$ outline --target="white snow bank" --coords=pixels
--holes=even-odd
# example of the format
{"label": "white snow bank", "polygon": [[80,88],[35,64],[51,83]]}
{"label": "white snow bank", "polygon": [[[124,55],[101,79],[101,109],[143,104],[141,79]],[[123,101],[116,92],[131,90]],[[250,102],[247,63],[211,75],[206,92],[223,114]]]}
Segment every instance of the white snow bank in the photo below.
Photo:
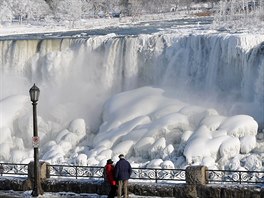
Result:
{"label": "white snow bank", "polygon": [[[99,132],[95,137],[95,143],[104,142],[111,138],[113,145],[108,148],[114,151],[114,155],[124,152],[129,157],[134,156],[146,160],[144,161],[152,160],[146,167],[161,167],[163,160],[168,160],[175,161],[177,156],[184,155],[186,159],[185,164],[201,164],[213,166],[218,162],[225,164],[229,160],[241,153],[246,154],[256,147],[256,136],[258,126],[256,122],[252,117],[245,115],[240,115],[229,117],[220,116],[216,110],[185,104],[179,101],[175,98],[170,98],[164,95],[165,90],[159,88],[147,87],[143,87],[134,90],[121,93],[114,96],[106,102],[104,110],[104,120]],[[138,119],[143,120],[147,120],[144,122],[134,122]]]}
{"label": "white snow bank", "polygon": [[30,100],[28,95],[28,97],[23,95],[15,95],[2,99],[0,102],[0,128],[11,126],[13,121],[16,119],[23,110],[28,109],[24,106],[30,104],[29,102]]}
{"label": "white snow bank", "polygon": [[[230,162],[229,168],[241,168],[235,161],[235,157],[239,155],[247,155],[257,147],[256,136],[258,127],[257,123],[252,117],[245,115],[239,115],[228,117],[222,116],[215,110],[187,104],[169,96],[168,92],[160,88],[148,87],[144,87],[114,95],[105,104],[103,114],[103,122],[98,133],[94,136],[87,130],[85,121],[81,119],[72,120],[66,128],[58,131],[51,130],[54,124],[45,121],[42,117],[38,117],[38,123],[40,131],[42,160],[58,164],[71,162],[81,165],[104,165],[107,159],[111,158],[116,162],[120,153],[125,154],[128,159],[137,159],[138,163],[134,162],[134,166],[142,166],[156,168],[181,168],[189,164],[202,164],[213,168],[217,164],[224,167]],[[33,156],[31,148],[32,117],[23,115],[32,107],[27,96],[13,96],[1,101],[1,119],[0,159],[6,159],[16,162],[29,162]],[[250,161],[243,164],[245,169],[259,168],[259,157],[246,158]],[[91,149],[86,145],[80,147],[80,141],[91,138],[95,148]],[[16,130],[21,131],[20,136],[14,137],[14,129],[9,127],[8,122],[12,127],[14,121],[18,124]],[[246,160],[242,156],[239,160]]]}
{"label": "white snow bank", "polygon": [[256,121],[251,117],[246,115],[236,115],[238,116],[233,116],[227,119],[220,125],[219,130],[223,130],[227,131],[228,135],[240,138],[245,136],[247,135],[251,135],[255,136],[257,133],[258,125]]}

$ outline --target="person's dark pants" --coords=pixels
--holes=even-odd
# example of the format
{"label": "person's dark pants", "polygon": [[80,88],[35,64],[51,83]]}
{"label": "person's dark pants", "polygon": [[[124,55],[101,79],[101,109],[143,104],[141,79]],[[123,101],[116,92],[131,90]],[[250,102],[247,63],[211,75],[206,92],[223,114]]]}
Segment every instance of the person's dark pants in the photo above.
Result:
{"label": "person's dark pants", "polygon": [[108,198],[114,198],[116,196],[117,192],[117,186],[113,185],[111,185],[111,187],[110,191],[108,195]]}

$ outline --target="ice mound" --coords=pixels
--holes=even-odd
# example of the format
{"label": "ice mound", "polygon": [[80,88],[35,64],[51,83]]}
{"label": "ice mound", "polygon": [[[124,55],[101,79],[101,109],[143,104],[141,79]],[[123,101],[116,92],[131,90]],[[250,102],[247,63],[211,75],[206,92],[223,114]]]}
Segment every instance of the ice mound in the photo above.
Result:
{"label": "ice mound", "polygon": [[[103,122],[99,132],[94,139],[94,145],[104,145],[99,143],[104,143],[106,149],[113,151],[112,156],[116,156],[121,153],[125,154],[129,158],[135,158],[150,162],[146,167],[162,167],[163,161],[170,161],[175,167],[180,156],[184,156],[185,162],[180,165],[197,164],[201,164],[209,166],[213,166],[218,163],[223,165],[236,156],[240,154],[247,154],[253,150],[256,146],[256,137],[258,126],[257,122],[251,117],[246,115],[239,115],[227,117],[218,114],[216,110],[186,104],[176,99],[168,96],[164,89],[149,87],[143,87],[137,89],[121,93],[114,96],[106,102],[103,113]],[[105,143],[109,141],[110,139],[111,143]]]}
{"label": "ice mound", "polygon": [[[252,160],[244,163],[245,168],[259,168],[258,154],[254,157],[242,157],[247,155],[259,145],[256,140],[258,125],[254,119],[247,115],[237,115],[229,117],[219,115],[216,110],[188,104],[173,97],[164,89],[151,87],[143,87],[129,91],[120,93],[113,96],[106,101],[103,111],[103,121],[97,134],[91,133],[82,118],[72,120],[66,127],[59,130],[55,123],[45,121],[42,117],[38,116],[39,135],[41,139],[41,159],[55,164],[72,163],[80,165],[104,165],[107,159],[111,158],[117,162],[118,156],[121,152],[137,167],[166,168],[182,168],[191,164],[201,164],[210,167],[241,169],[237,162],[247,159]],[[30,115],[31,105],[28,97],[19,95],[0,100],[1,129],[0,150],[0,160],[7,159],[14,162],[29,162],[33,157],[31,138],[33,126],[31,113]],[[14,136],[14,130],[20,132]],[[85,145],[88,141],[93,144]],[[237,156],[241,156],[238,160]]]}

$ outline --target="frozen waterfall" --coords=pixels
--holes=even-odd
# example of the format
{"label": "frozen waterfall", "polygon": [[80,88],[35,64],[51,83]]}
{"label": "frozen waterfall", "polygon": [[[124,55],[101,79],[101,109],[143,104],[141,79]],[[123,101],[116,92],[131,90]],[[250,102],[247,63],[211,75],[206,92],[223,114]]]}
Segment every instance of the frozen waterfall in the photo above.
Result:
{"label": "frozen waterfall", "polygon": [[[209,34],[192,35],[176,34],[154,35],[140,35],[136,37],[118,37],[114,35],[101,36],[85,39],[24,40],[0,41],[1,75],[2,80],[1,93],[1,99],[13,94],[26,94],[28,88],[34,82],[39,85],[42,91],[41,95],[46,97],[45,101],[41,101],[46,116],[52,112],[45,112],[47,108],[54,107],[62,103],[74,103],[78,101],[79,105],[73,104],[75,110],[69,116],[69,121],[76,116],[85,116],[89,119],[89,102],[94,101],[102,104],[106,98],[116,93],[148,85],[159,87],[169,87],[175,90],[175,94],[187,101],[195,98],[195,102],[199,102],[203,105],[220,109],[226,115],[241,113],[252,115],[259,123],[263,125],[264,115],[264,35],[259,35]],[[78,108],[87,108],[86,115],[79,115]]]}
{"label": "frozen waterfall", "polygon": [[[226,120],[215,111],[210,108],[215,109],[223,116],[234,116],[238,114],[245,114],[253,117],[263,129],[264,122],[264,36],[256,34],[202,33],[197,34],[183,33],[170,33],[149,35],[127,36],[118,36],[114,34],[75,39],[13,40],[0,40],[1,79],[0,96],[0,132],[3,137],[0,141],[0,160],[4,161],[25,162],[32,153],[24,157],[21,151],[31,151],[32,126],[31,121],[31,107],[28,94],[29,89],[35,82],[41,91],[38,108],[39,114],[39,132],[41,139],[41,159],[56,159],[56,163],[62,162],[65,158],[73,159],[81,153],[94,158],[101,151],[108,157],[115,157],[111,154],[118,151],[125,145],[129,145],[128,149],[132,148],[136,139],[135,154],[144,158],[154,158],[156,153],[155,147],[161,147],[169,153],[174,149],[172,145],[182,153],[190,163],[197,156],[192,151],[192,146],[180,143],[193,132],[210,134],[210,130],[201,125],[216,119],[219,124],[212,127],[215,131],[219,126],[222,130],[231,129],[230,124],[233,120],[245,128],[235,128],[235,132],[227,130],[227,134],[238,133],[235,139],[235,155],[239,152],[248,153],[256,146],[256,137],[257,125],[254,120],[245,116],[236,117]],[[144,133],[144,141],[152,144],[153,152],[146,157],[141,148],[143,142],[138,139]],[[176,127],[182,126],[176,132],[157,130],[162,124]],[[204,123],[190,115],[194,111],[200,116],[212,115],[216,117],[204,119]],[[92,150],[94,146],[105,143],[105,150]],[[116,135],[112,142],[108,142],[107,138],[111,133]],[[138,99],[144,100],[144,105],[133,103]],[[250,136],[250,147],[246,147],[246,138]],[[223,156],[227,155],[221,146],[222,142],[218,142]],[[210,153],[203,154],[216,156],[217,149]],[[191,104],[194,108],[183,107],[184,103]],[[176,98],[181,102],[175,104],[171,97]],[[178,112],[171,115],[164,114],[174,110]],[[149,124],[156,119],[162,123]],[[168,140],[163,137],[159,140],[155,139],[164,134]],[[164,101],[172,106],[162,105]],[[142,113],[136,116],[136,109]],[[231,146],[232,138],[226,145]],[[227,142],[227,138],[223,136],[222,140]],[[138,88],[139,91],[127,92]],[[121,98],[129,98],[126,102]],[[143,116],[144,111],[150,113]],[[130,131],[134,131],[130,135],[126,134]],[[219,134],[218,130],[211,134]],[[132,156],[131,150],[126,151]],[[130,114],[125,114],[128,108]],[[126,125],[121,125],[121,119]],[[142,124],[149,127],[142,128]],[[204,111],[201,107],[209,109]],[[10,105],[11,109],[6,113]],[[155,138],[150,136],[155,134]]]}

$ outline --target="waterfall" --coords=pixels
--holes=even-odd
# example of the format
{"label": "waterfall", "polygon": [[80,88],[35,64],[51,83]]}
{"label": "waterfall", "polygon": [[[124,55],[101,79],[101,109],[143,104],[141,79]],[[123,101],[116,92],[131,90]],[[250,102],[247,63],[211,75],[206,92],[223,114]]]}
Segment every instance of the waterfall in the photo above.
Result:
{"label": "waterfall", "polygon": [[[88,121],[90,112],[96,111],[100,109],[88,107],[92,101],[102,106],[105,100],[113,94],[147,85],[162,87],[168,87],[175,89],[175,93],[184,100],[189,100],[195,98],[206,106],[228,107],[222,111],[228,114],[243,113],[252,115],[258,122],[263,122],[264,108],[258,108],[264,106],[263,92],[264,88],[263,77],[264,68],[263,47],[264,36],[260,35],[226,34],[187,34],[142,35],[136,36],[118,37],[113,35],[91,37],[86,39],[25,40],[0,41],[1,75],[2,80],[1,93],[1,99],[13,94],[27,93],[27,89],[33,82],[38,84],[41,88],[41,95],[46,97],[45,101],[41,101],[43,114],[55,117],[59,116],[56,112],[59,104],[72,103],[74,109],[66,120],[72,119],[76,116],[85,116]],[[77,109],[87,108],[87,115],[80,114]],[[54,112],[48,112],[47,107],[54,110]],[[99,111],[95,117],[99,118]],[[98,127],[99,121],[96,122]]]}

